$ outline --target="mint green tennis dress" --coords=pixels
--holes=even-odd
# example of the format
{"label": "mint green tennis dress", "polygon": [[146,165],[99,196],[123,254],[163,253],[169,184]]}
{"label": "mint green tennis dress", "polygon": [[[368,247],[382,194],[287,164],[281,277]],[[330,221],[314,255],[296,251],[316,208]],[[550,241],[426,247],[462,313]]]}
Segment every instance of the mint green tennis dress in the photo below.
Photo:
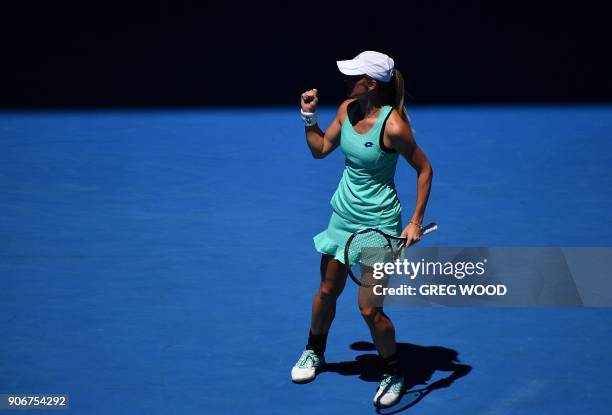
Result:
{"label": "mint green tennis dress", "polygon": [[[314,237],[314,243],[317,251],[332,256],[344,264],[344,247],[350,235],[358,230],[368,227],[378,228],[390,234],[398,235],[402,232],[401,213],[401,205],[397,195],[394,179],[398,157],[397,152],[384,147],[382,136],[384,125],[393,108],[389,106],[383,106],[373,127],[365,134],[356,133],[347,115],[341,129],[340,142],[342,151],[346,157],[344,171],[338,187],[331,200],[333,212],[327,229]],[[346,107],[349,112],[358,110],[356,100]],[[351,265],[356,259],[350,258]]]}

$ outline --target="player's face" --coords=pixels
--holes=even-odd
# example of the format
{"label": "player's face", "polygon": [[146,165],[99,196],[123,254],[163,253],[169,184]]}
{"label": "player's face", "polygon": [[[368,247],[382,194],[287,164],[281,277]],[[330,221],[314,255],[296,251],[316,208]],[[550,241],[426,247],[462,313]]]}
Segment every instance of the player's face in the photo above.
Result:
{"label": "player's face", "polygon": [[345,76],[344,80],[346,87],[347,97],[352,98],[367,93],[369,89],[368,86],[368,80],[366,75],[354,75],[352,76]]}

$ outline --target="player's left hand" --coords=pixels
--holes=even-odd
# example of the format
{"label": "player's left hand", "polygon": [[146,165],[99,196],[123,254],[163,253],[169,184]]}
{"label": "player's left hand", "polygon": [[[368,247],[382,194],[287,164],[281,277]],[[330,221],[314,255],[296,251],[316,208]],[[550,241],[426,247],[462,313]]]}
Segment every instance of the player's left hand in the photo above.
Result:
{"label": "player's left hand", "polygon": [[419,226],[411,222],[410,222],[406,228],[402,231],[401,236],[407,238],[405,246],[409,246],[413,243],[419,241],[421,237],[421,230]]}

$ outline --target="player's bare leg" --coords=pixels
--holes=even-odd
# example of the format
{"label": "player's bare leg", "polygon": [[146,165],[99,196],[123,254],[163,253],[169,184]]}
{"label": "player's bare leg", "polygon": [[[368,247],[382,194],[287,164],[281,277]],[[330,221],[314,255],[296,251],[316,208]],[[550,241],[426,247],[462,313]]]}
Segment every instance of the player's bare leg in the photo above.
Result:
{"label": "player's bare leg", "polygon": [[345,286],[347,275],[346,266],[329,255],[322,255],[321,262],[321,282],[313,301],[312,307],[311,324],[308,341],[303,354],[292,369],[292,381],[301,383],[313,380],[317,372],[324,364],[324,356],[328,333],[336,313],[336,303]]}
{"label": "player's bare leg", "polygon": [[[359,309],[370,330],[371,336],[383,362],[383,377],[374,399],[374,405],[384,407],[391,406],[398,402],[404,392],[404,377],[397,353],[395,329],[391,320],[383,311],[383,297],[374,295],[373,288],[360,287],[358,297]],[[376,280],[372,275],[372,268],[361,266],[362,284],[367,285],[380,284],[386,287],[386,280]]]}

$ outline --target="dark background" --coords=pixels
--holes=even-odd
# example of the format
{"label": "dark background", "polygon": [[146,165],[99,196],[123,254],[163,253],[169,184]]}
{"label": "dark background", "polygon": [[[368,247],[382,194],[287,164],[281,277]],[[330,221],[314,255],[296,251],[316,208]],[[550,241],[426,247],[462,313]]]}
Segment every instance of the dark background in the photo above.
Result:
{"label": "dark background", "polygon": [[538,2],[456,1],[341,3],[321,2],[270,3],[256,2],[246,5],[227,1],[212,5],[199,1],[150,1],[146,3],[122,2],[23,2],[16,6],[3,6],[0,14],[1,58],[0,81],[0,107],[162,106],[295,105],[303,89],[318,87],[322,102],[332,104],[343,98],[343,84],[334,62],[338,59],[349,59],[363,50],[379,50],[392,56],[406,77],[410,103],[551,102],[612,101],[610,13],[595,2]]}

